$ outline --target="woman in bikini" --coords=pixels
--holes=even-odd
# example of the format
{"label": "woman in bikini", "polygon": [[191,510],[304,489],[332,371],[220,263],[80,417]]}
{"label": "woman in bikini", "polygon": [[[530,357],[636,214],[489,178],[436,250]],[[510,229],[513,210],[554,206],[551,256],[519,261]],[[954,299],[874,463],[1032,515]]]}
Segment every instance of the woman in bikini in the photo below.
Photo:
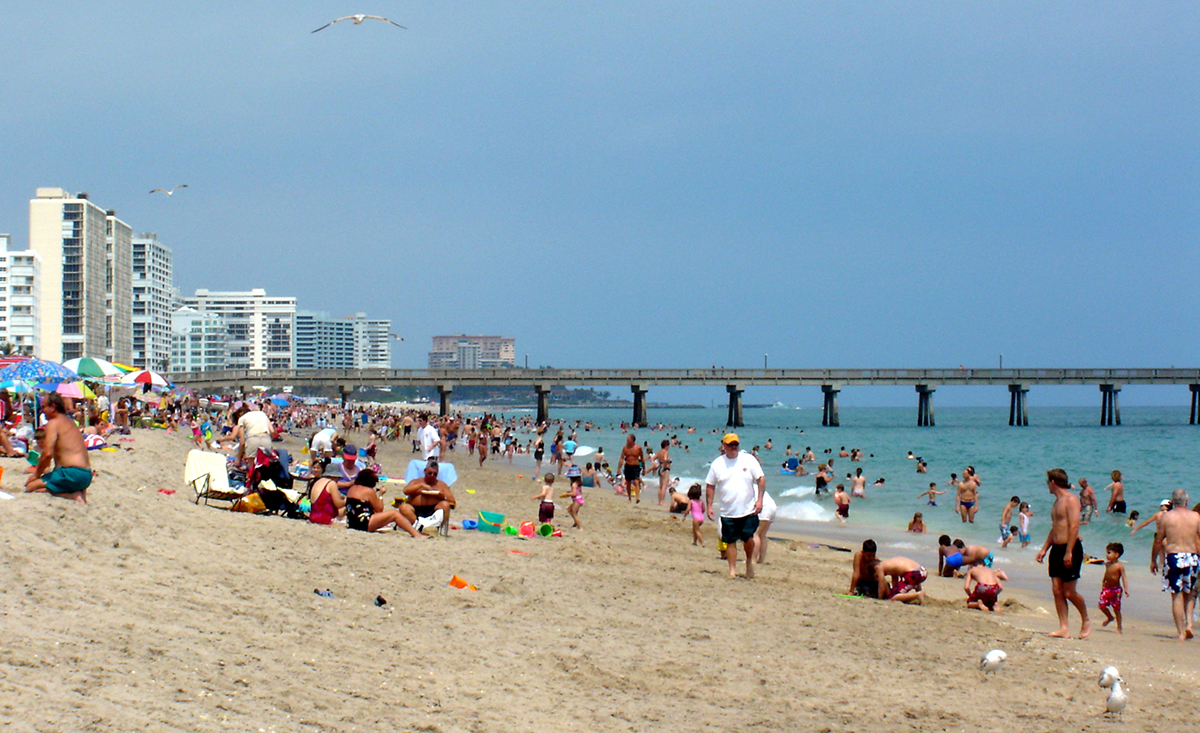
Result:
{"label": "woman in bikini", "polygon": [[660,443],[660,450],[655,454],[654,459],[656,463],[659,481],[658,498],[658,502],[660,506],[666,506],[666,497],[670,484],[670,477],[671,461],[669,453],[670,441],[665,439]]}
{"label": "woman in bikini", "polygon": [[376,488],[378,481],[376,474],[371,469],[363,469],[358,474],[347,492],[345,504],[345,512],[349,528],[365,532],[376,532],[394,522],[397,527],[417,538],[428,539],[425,535],[418,533],[407,519],[396,509],[384,509]]}

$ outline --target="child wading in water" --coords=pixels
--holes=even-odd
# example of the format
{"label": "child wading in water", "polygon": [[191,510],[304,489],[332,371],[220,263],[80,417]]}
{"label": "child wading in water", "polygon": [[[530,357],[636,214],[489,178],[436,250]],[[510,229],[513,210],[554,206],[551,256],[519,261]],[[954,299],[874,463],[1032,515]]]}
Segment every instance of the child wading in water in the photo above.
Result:
{"label": "child wading in water", "polygon": [[704,509],[702,499],[702,490],[699,483],[695,483],[689,488],[688,495],[690,511],[692,518],[692,529],[693,545],[705,546],[704,539],[700,533],[700,529],[704,521]]}
{"label": "child wading in water", "polygon": [[1018,535],[1022,549],[1026,548],[1029,544],[1031,540],[1030,529],[1030,525],[1033,514],[1033,510],[1028,502],[1023,502],[1020,506],[1018,516]]}
{"label": "child wading in water", "polygon": [[545,482],[540,492],[531,498],[539,501],[538,519],[539,523],[548,523],[553,520],[555,509],[552,496],[553,488],[555,477],[554,473],[547,473],[544,478]]}
{"label": "child wading in water", "polygon": [[1115,618],[1118,634],[1123,632],[1121,608],[1122,593],[1126,598],[1129,594],[1127,589],[1128,585],[1124,565],[1119,559],[1123,554],[1124,549],[1122,544],[1114,542],[1107,545],[1106,550],[1106,568],[1102,583],[1098,607],[1104,614],[1106,619],[1101,626],[1108,626]]}

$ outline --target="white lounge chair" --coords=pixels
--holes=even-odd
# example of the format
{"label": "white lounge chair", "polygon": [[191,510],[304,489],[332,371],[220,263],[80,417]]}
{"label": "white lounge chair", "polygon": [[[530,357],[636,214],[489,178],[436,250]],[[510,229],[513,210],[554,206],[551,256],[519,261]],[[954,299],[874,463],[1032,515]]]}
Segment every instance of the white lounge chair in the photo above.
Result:
{"label": "white lounge chair", "polygon": [[229,486],[226,457],[222,454],[193,449],[188,454],[186,462],[184,479],[192,488],[195,493],[195,503],[199,504],[202,499],[207,507],[211,501],[224,501],[232,503],[247,493],[246,488],[234,489]]}

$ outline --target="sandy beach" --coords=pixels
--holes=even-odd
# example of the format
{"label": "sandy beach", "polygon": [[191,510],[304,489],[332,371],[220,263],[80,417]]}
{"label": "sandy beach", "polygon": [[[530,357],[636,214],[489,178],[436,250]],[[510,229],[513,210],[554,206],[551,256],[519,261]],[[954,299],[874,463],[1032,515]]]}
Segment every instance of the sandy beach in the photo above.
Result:
{"label": "sandy beach", "polygon": [[[13,731],[395,731],[596,731],[715,730],[914,731],[1182,730],[1193,717],[1199,668],[1194,644],[1177,644],[1165,626],[1130,619],[1122,637],[1097,624],[1091,640],[1049,640],[1053,611],[1040,599],[1009,592],[1003,614],[965,611],[960,580],[930,579],[925,607],[846,598],[850,556],[798,538],[773,543],[755,581],[727,578],[709,526],[707,549],[690,546],[690,528],[651,503],[633,507],[607,489],[587,490],[582,532],[571,530],[562,500],[557,515],[564,537],[529,540],[458,530],[447,539],[415,540],[399,533],[371,535],[280,518],[232,513],[194,504],[181,473],[190,442],[185,435],[139,430],[127,451],[92,453],[98,475],[87,506],[20,492],[24,462],[6,459],[0,488],[16,497],[0,502],[4,582],[0,603],[0,724]],[[505,513],[513,523],[536,518],[535,484],[509,470],[480,469],[461,451],[449,459],[458,467],[456,523],[483,510]],[[1095,684],[1100,668],[1114,663],[1130,687],[1130,705],[1120,726],[1103,718],[1105,693]],[[401,475],[411,455],[407,442],[383,445],[380,455],[386,473]],[[1007,650],[1008,664],[988,680],[976,669],[980,655],[993,648]],[[478,586],[477,592],[447,587],[453,573]],[[299,456],[299,442],[289,438],[284,446]]]}

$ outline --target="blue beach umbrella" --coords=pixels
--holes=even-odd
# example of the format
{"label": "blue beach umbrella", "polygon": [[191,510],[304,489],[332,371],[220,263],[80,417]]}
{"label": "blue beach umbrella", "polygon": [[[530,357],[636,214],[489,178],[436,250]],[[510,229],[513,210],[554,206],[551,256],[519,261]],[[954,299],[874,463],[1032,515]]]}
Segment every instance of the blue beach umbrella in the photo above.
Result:
{"label": "blue beach umbrella", "polygon": [[74,382],[80,379],[77,373],[55,362],[33,358],[22,362],[0,369],[0,381],[19,380],[27,382],[55,384],[65,382]]}

